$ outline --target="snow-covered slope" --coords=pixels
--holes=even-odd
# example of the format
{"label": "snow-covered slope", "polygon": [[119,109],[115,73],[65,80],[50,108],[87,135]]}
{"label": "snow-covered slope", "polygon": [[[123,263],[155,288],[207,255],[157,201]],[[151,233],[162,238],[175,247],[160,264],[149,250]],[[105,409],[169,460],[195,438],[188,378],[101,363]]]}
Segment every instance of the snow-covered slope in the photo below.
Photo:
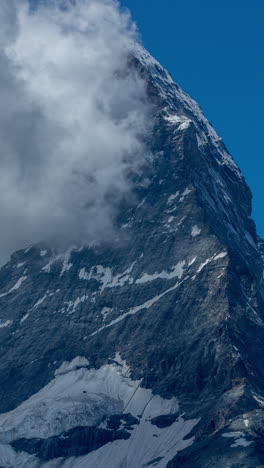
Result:
{"label": "snow-covered slope", "polygon": [[240,171],[196,102],[180,89],[168,73],[139,45],[129,63],[146,80],[149,98],[153,105],[154,128],[148,145],[154,157],[136,182],[132,198],[121,203],[116,221],[116,237],[112,245],[74,246],[62,252],[42,243],[14,253],[9,263],[0,270],[0,379],[0,467],[51,467],[142,468],[147,466],[168,467],[260,467],[264,465],[263,435],[264,375],[262,363],[264,348],[263,247],[251,218],[251,194]]}
{"label": "snow-covered slope", "polygon": [[[127,466],[136,468],[155,461],[155,466],[164,466],[176,453],[192,444],[194,437],[186,437],[198,422],[198,419],[186,420],[178,413],[179,407],[176,398],[164,399],[141,387],[140,382],[130,379],[128,368],[118,355],[112,364],[107,364],[98,369],[87,369],[88,360],[78,357],[70,363],[63,363],[55,373],[55,378],[46,386],[14,410],[0,417],[0,436],[2,443],[0,447],[1,464],[9,463],[10,446],[7,452],[4,444],[13,444],[17,448],[16,441],[20,441],[20,446],[30,447],[31,454],[45,455],[46,439],[53,440],[53,444],[59,446],[64,444],[64,450],[67,454],[67,440],[70,429],[79,428],[90,428],[90,434],[97,425],[97,440],[111,434],[110,443],[100,448],[100,439],[97,443],[98,449],[83,457],[72,457],[68,460],[49,461],[47,466],[84,467],[105,466],[112,467],[123,466],[129,460]],[[18,467],[21,462],[26,466],[39,467],[38,457],[22,453],[17,454],[13,449],[12,455]],[[116,426],[115,431],[110,432],[111,424]],[[26,444],[30,438],[31,444]]]}

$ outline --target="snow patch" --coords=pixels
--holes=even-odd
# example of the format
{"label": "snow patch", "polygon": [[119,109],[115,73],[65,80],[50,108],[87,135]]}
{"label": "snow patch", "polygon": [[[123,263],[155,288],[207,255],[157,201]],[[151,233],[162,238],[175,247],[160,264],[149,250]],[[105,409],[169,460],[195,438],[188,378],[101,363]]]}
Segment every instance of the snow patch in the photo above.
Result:
{"label": "snow patch", "polygon": [[187,116],[174,114],[175,115],[169,115],[165,117],[165,120],[169,122],[171,124],[179,126],[176,128],[179,130],[183,130],[188,128],[191,122],[191,120],[186,117]]}
{"label": "snow patch", "polygon": [[86,268],[82,268],[79,272],[79,276],[78,274],[80,280],[89,280],[90,278],[90,273],[87,273],[85,269]]}
{"label": "snow patch", "polygon": [[248,441],[244,438],[239,438],[237,439],[236,439],[234,443],[231,446],[231,448],[234,448],[240,446],[246,447],[252,444],[254,442],[252,441]]}
{"label": "snow patch", "polygon": [[249,420],[245,418],[244,417],[244,421],[245,427],[249,427]]}
{"label": "snow patch", "polygon": [[172,267],[172,271],[170,272],[163,271],[159,273],[150,274],[146,273],[143,274],[142,277],[136,280],[136,284],[140,284],[145,283],[156,280],[157,279],[165,279],[167,280],[172,279],[176,277],[180,279],[182,278],[184,271],[185,261],[181,261],[176,265]]}
{"label": "snow patch", "polygon": [[264,398],[262,396],[255,394],[253,394],[253,397],[261,407],[264,407]]}
{"label": "snow patch", "polygon": [[216,260],[226,257],[227,253],[228,252],[222,252],[220,253],[214,257],[214,260]]}
{"label": "snow patch", "polygon": [[167,204],[171,204],[173,201],[179,197],[180,193],[178,190],[175,194],[170,195],[167,201]]}
{"label": "snow patch", "polygon": [[47,252],[47,250],[41,250],[40,253],[41,258],[42,257],[46,256]]}
{"label": "snow patch", "polygon": [[108,307],[104,307],[101,312],[102,318],[103,316],[103,321],[105,321],[107,317],[107,316],[114,310]]}
{"label": "snow patch", "polygon": [[39,299],[34,305],[31,310],[35,310],[36,309],[45,301],[49,294],[48,295],[49,291],[47,291],[44,295],[44,296]]}
{"label": "snow patch", "polygon": [[180,198],[179,201],[182,202],[183,202],[183,201],[187,195],[191,193],[192,191],[190,189],[186,188],[183,193],[182,193]]}
{"label": "snow patch", "polygon": [[195,224],[192,228],[191,235],[192,237],[196,237],[196,236],[200,235],[201,231],[201,229],[196,225]]}
{"label": "snow patch", "polygon": [[74,249],[73,247],[72,247],[62,254],[57,255],[52,258],[49,262],[49,263],[44,266],[41,271],[45,272],[46,273],[50,273],[52,266],[57,263],[62,263],[62,268],[60,273],[60,277],[61,277],[72,268],[73,264],[71,263],[70,262],[71,254]]}
{"label": "snow patch", "polygon": [[74,313],[76,309],[77,309],[79,305],[83,303],[90,298],[89,297],[88,295],[84,295],[80,297],[78,297],[74,300],[76,301],[69,301],[65,303],[68,305],[67,311],[70,313],[68,314],[70,314]]}
{"label": "snow patch", "polygon": [[0,322],[0,329],[5,328],[9,326],[14,322],[10,320],[8,320],[4,322]]}
{"label": "snow patch", "polygon": [[207,259],[201,264],[197,270],[197,273],[200,273],[206,265],[212,261],[212,258],[209,258]]}
{"label": "snow patch", "polygon": [[60,273],[60,277],[61,277],[66,273],[72,268],[73,264],[69,261],[71,257],[71,250],[69,250],[61,257],[63,261],[62,268]]}
{"label": "snow patch", "polygon": [[228,252],[221,252],[221,253],[213,255],[212,257],[206,259],[199,267],[197,271],[197,273],[201,272],[206,265],[213,261],[218,260],[222,258],[226,257],[227,253]]}
{"label": "snow patch", "polygon": [[245,438],[245,434],[242,432],[231,432],[227,433],[223,433],[222,436],[223,437],[230,438],[234,438],[235,440],[233,444],[230,445],[232,446],[230,447],[235,448],[239,446],[247,447],[253,443],[253,441],[247,441]]}
{"label": "snow patch", "polygon": [[30,313],[28,313],[24,315],[20,321],[20,325],[21,324],[28,318],[29,314]]}
{"label": "snow patch", "polygon": [[197,258],[198,257],[195,257],[193,258],[189,261],[188,266],[190,266],[194,264]]}
{"label": "snow patch", "polygon": [[27,276],[22,276],[15,284],[10,290],[4,293],[0,294],[0,298],[6,296],[10,294],[14,291],[18,289],[19,289],[22,284],[27,278]]}
{"label": "snow patch", "polygon": [[100,291],[101,293],[106,288],[123,287],[126,283],[131,284],[135,281],[131,276],[134,266],[137,262],[133,262],[131,266],[127,268],[124,272],[116,275],[114,275],[109,267],[105,267],[101,265],[96,265],[91,268],[90,272],[87,272],[83,267],[79,272],[79,279],[88,281],[91,280],[95,280],[101,284]]}
{"label": "snow patch", "polygon": [[252,236],[249,232],[245,231],[245,237],[249,244],[255,249],[257,249],[257,246]]}

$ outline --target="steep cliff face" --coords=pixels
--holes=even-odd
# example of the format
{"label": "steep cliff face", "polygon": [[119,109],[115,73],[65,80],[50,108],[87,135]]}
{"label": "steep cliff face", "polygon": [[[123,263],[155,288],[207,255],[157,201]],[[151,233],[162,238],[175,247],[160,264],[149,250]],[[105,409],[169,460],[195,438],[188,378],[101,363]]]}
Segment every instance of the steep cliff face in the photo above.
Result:
{"label": "steep cliff face", "polygon": [[263,426],[264,382],[262,359],[264,351],[264,326],[263,243],[257,236],[251,216],[251,193],[234,161],[195,101],[174,83],[169,74],[142,48],[138,47],[131,63],[147,82],[149,99],[153,102],[154,129],[149,144],[153,157],[136,183],[132,200],[122,202],[116,222],[116,237],[109,245],[73,246],[65,252],[58,252],[50,246],[39,244],[15,253],[0,272],[0,381],[0,467],[56,467],[139,468],[147,466],[167,467],[261,467],[264,463]]}

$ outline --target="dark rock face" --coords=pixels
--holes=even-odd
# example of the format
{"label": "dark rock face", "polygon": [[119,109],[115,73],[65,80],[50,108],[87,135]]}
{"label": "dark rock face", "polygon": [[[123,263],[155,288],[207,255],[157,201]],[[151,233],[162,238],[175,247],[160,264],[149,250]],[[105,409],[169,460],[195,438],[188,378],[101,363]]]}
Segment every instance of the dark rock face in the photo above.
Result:
{"label": "dark rock face", "polygon": [[178,413],[174,414],[170,414],[162,416],[158,416],[152,419],[151,422],[152,424],[158,426],[156,427],[162,428],[167,427],[173,424],[177,419],[179,415]]}
{"label": "dark rock face", "polygon": [[46,439],[21,439],[14,441],[12,445],[16,450],[26,452],[30,454],[35,454],[42,460],[49,460],[60,457],[76,457],[85,455],[97,449],[110,442],[121,439],[129,439],[130,435],[126,430],[114,431],[92,427],[87,428],[83,427],[77,427],[59,436]]}
{"label": "dark rock face", "polygon": [[[61,465],[46,466],[76,466],[67,464],[67,457],[78,457],[105,445],[114,447],[118,438],[137,433],[145,420],[161,432],[152,433],[154,443],[166,429],[177,432],[183,413],[185,421],[196,420],[166,460],[166,449],[144,461],[140,454],[125,461],[126,450],[120,459],[109,460],[108,467],[140,468],[144,466],[205,468],[210,467],[260,467],[264,465],[263,411],[264,401],[264,332],[263,241],[257,237],[254,223],[251,218],[251,194],[239,170],[229,155],[223,143],[206,120],[197,104],[175,84],[165,70],[144,51],[139,50],[134,64],[147,81],[149,93],[155,105],[155,124],[150,146],[154,155],[153,160],[136,182],[133,201],[122,203],[116,223],[117,237],[110,245],[70,249],[64,254],[41,244],[16,253],[0,272],[0,380],[0,412],[10,412],[51,382],[57,369],[66,361],[71,362],[78,356],[86,358],[87,364],[76,365],[71,372],[78,376],[90,372],[100,372],[103,366],[119,366],[117,352],[129,368],[131,381],[167,402],[177,396],[180,409],[155,412],[147,420],[145,406],[140,414],[128,412],[124,403],[118,412],[118,400],[101,410],[95,425],[72,422],[65,425],[71,430],[34,437],[28,435],[26,425],[17,436],[11,436],[9,426],[0,419],[0,443],[11,443],[16,452],[37,453],[34,467],[41,466],[41,460],[62,457]],[[88,457],[82,466],[107,466],[102,464],[92,465]],[[13,466],[23,466],[6,458]],[[107,427],[100,426],[107,417]],[[82,402],[93,394],[89,391]],[[142,439],[142,451],[146,442]]]}

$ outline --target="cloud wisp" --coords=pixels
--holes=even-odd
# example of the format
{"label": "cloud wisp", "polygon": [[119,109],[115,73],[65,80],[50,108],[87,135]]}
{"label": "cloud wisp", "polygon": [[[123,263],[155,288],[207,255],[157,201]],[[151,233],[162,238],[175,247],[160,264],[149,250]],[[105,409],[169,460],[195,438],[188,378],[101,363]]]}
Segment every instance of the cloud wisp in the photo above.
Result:
{"label": "cloud wisp", "polygon": [[140,170],[148,155],[143,142],[143,136],[149,129],[148,125],[149,108],[147,104],[145,83],[136,73],[127,69],[127,58],[132,51],[137,40],[137,30],[127,11],[122,10],[115,0],[48,0],[32,10],[27,0],[2,0],[0,7],[0,136],[1,146],[0,169],[0,215],[1,219],[0,242],[0,261],[16,249],[41,240],[54,239],[69,242],[88,242],[111,236],[116,206],[121,198],[130,192],[131,188],[127,173]]}

